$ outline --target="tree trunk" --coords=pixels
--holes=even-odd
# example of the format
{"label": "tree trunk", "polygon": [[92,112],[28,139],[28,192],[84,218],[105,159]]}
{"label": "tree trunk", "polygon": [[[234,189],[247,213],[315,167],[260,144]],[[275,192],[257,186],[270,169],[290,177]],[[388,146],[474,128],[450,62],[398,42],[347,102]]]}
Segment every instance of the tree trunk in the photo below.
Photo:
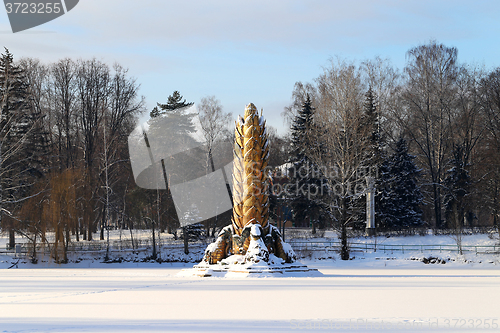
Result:
{"label": "tree trunk", "polygon": [[67,263],[68,261],[68,255],[67,257],[68,248],[70,241],[70,235],[69,228],[67,225],[65,229],[65,234],[66,238],[65,243],[63,238],[63,243],[64,247],[63,252],[64,258],[63,256],[64,263]]}
{"label": "tree trunk", "polygon": [[496,210],[494,210],[493,213],[493,222],[494,226],[497,228],[497,232],[500,236],[500,224],[498,222],[497,216],[498,214]]}
{"label": "tree trunk", "polygon": [[155,237],[155,229],[154,222],[152,222],[152,255],[152,259],[156,260],[157,258],[156,240]]}
{"label": "tree trunk", "polygon": [[59,243],[61,239],[60,234],[61,234],[60,229],[60,222],[58,222],[55,229],[55,240],[53,248],[54,252],[54,261],[57,263],[59,263]]}
{"label": "tree trunk", "polygon": [[15,231],[13,227],[11,226],[9,226],[9,246],[10,248],[14,248],[15,246]]}
{"label": "tree trunk", "polygon": [[436,223],[436,228],[440,229],[441,228],[443,227],[442,223],[441,210],[441,205],[440,190],[437,184],[435,182],[433,186],[434,202],[434,207]]}
{"label": "tree trunk", "polygon": [[464,214],[463,213],[463,209],[458,207],[460,203],[456,202],[453,207],[454,213],[455,222],[454,231],[455,235],[455,239],[458,249],[460,255],[463,255],[462,242],[462,234],[463,224],[462,226]]}
{"label": "tree trunk", "polygon": [[32,264],[36,264],[38,260],[37,259],[36,244],[37,246],[37,235],[35,231],[33,238],[33,249],[31,258],[31,262]]}
{"label": "tree trunk", "polygon": [[131,240],[132,249],[135,251],[134,241],[133,234],[133,223],[131,219],[129,217],[129,223],[128,227],[130,232]]}
{"label": "tree trunk", "polygon": [[350,254],[349,256],[349,251],[347,239],[347,203],[345,197],[341,199],[342,210],[341,219],[340,224],[341,222],[341,259],[344,260],[349,260]]}
{"label": "tree trunk", "polygon": [[349,254],[349,250],[347,240],[347,227],[345,223],[342,223],[341,228],[341,259],[344,260],[349,260],[350,255]]}
{"label": "tree trunk", "polygon": [[100,240],[104,240],[104,230],[107,226],[106,215],[106,207],[107,206],[103,205],[102,216],[100,232]]}
{"label": "tree trunk", "polygon": [[92,241],[92,223],[89,218],[88,222],[87,233],[87,239],[88,241]]}
{"label": "tree trunk", "polygon": [[188,241],[188,237],[189,237],[186,226],[181,229],[183,230],[184,246],[184,252],[186,255],[189,254]]}

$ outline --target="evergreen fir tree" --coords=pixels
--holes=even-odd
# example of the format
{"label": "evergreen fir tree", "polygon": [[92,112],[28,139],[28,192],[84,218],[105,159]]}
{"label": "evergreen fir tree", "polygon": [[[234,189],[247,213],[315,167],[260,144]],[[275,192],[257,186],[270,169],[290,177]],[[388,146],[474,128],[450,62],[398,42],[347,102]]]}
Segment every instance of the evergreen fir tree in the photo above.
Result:
{"label": "evergreen fir tree", "polygon": [[[375,190],[379,187],[380,179],[377,178],[381,166],[385,160],[385,155],[383,149],[383,138],[379,124],[379,115],[377,107],[376,97],[371,86],[365,95],[365,100],[360,129],[361,135],[364,139],[365,154],[363,164],[364,170],[360,170],[360,174],[365,174],[373,178]],[[366,223],[366,194],[364,193],[357,197],[353,198],[351,205],[355,220],[352,227],[359,230],[364,230]],[[375,210],[379,205],[379,198],[375,195]]]}
{"label": "evergreen fir tree", "polygon": [[[167,141],[172,145],[180,145],[178,144],[190,145],[184,140],[194,140],[188,135],[196,131],[193,121],[195,114],[185,112],[188,107],[194,104],[193,102],[187,103],[185,99],[182,102],[182,97],[178,91],[174,91],[172,95],[168,97],[167,103],[163,104],[157,103],[157,105],[150,113],[151,118],[155,118],[155,121],[151,122],[151,126],[149,132],[157,138],[165,139],[161,141]],[[173,140],[177,140],[180,142],[173,142]]]}
{"label": "evergreen fir tree", "polygon": [[[157,103],[157,106],[150,112],[150,117],[155,119],[150,125],[148,135],[158,141],[172,146],[183,147],[194,147],[196,141],[190,134],[196,131],[193,121],[195,113],[187,113],[186,110],[195,103],[186,101],[178,91],[174,91],[165,104]],[[198,164],[206,159],[197,156],[190,156],[193,154],[179,153],[172,158],[158,162],[164,165],[166,170],[178,170],[178,173],[171,174],[167,174],[168,181],[165,181],[165,186],[167,190],[166,210],[169,217],[177,222],[179,221],[170,190],[167,183],[170,182],[178,183],[184,180],[188,175],[183,174],[186,170],[185,166],[189,165],[189,171],[194,172],[196,169],[205,170],[204,165],[199,165],[198,169],[196,168]],[[189,237],[184,237],[184,253],[189,254],[188,243]],[[183,233],[189,234],[189,229],[183,226]]]}
{"label": "evergreen fir tree", "polygon": [[178,91],[174,91],[172,95],[169,96],[166,104],[157,103],[157,105],[151,112],[149,117],[154,118],[169,111],[179,110],[190,106],[194,104],[194,102],[186,102],[186,99],[183,100],[183,96]]}
{"label": "evergreen fir tree", "polygon": [[2,54],[0,60],[0,104],[0,162],[2,202],[10,202],[17,201],[26,190],[26,174],[29,168],[30,162],[33,158],[29,144],[36,144],[29,138],[34,136],[33,118],[29,111],[29,94],[23,70],[14,64],[13,55],[5,48],[5,54]]}
{"label": "evergreen fir tree", "polygon": [[415,165],[413,156],[409,155],[406,141],[402,138],[397,142],[395,151],[388,161],[384,163],[380,171],[382,188],[379,190],[380,200],[380,204],[378,212],[381,229],[390,230],[400,230],[405,228],[421,226],[422,225],[420,204],[422,203],[422,195],[417,182],[420,172]]}
{"label": "evergreen fir tree", "polygon": [[377,106],[376,97],[371,87],[370,87],[365,96],[366,98],[364,106],[364,113],[362,119],[362,124],[361,129],[363,132],[365,137],[366,153],[366,160],[365,165],[375,167],[379,166],[383,161],[383,147],[384,139],[380,127],[380,118]]}
{"label": "evergreen fir tree", "polygon": [[40,129],[33,125],[36,123],[35,115],[30,114],[29,101],[29,90],[23,70],[14,63],[12,54],[5,48],[5,53],[0,55],[0,209],[0,217],[3,227],[10,231],[10,245],[14,244],[13,219],[4,215],[4,209],[12,213],[29,194],[33,183],[34,169],[36,158],[40,156],[36,150],[39,144],[36,131]]}
{"label": "evergreen fir tree", "polygon": [[394,220],[392,217],[395,210],[395,202],[392,201],[393,198],[391,182],[393,176],[391,172],[392,161],[391,158],[385,158],[378,169],[378,175],[376,193],[375,199],[376,203],[376,214],[375,218],[377,230],[382,231],[392,230]]}
{"label": "evergreen fir tree", "polygon": [[28,99],[28,106],[26,118],[29,129],[25,137],[25,148],[23,151],[26,159],[28,176],[35,181],[45,176],[48,171],[49,160],[48,153],[50,150],[50,135],[44,122],[45,118],[40,109],[35,107],[31,95],[32,93],[30,88],[29,91],[30,95]]}
{"label": "evergreen fir tree", "polygon": [[22,69],[14,64],[13,55],[5,48],[5,54],[2,54],[0,60],[0,98],[0,138],[4,149],[2,151],[3,157],[1,163],[5,165],[6,159],[10,157],[9,150],[14,144],[19,142],[28,131],[30,123],[28,110],[29,108],[28,97],[29,99],[28,87],[26,83]]}
{"label": "evergreen fir tree", "polygon": [[[148,133],[148,138],[161,142],[167,143],[172,147],[185,147],[187,148],[197,146],[195,138],[191,134],[197,132],[193,120],[196,114],[193,112],[187,112],[188,108],[195,103],[182,101],[182,97],[177,90],[172,95],[168,97],[167,103],[163,104],[157,103],[157,106],[151,111],[150,116],[155,120],[150,122]],[[187,162],[181,159],[189,156],[180,154],[174,159],[165,160],[165,163],[174,163],[172,167],[176,168],[177,166]]]}
{"label": "evergreen fir tree", "polygon": [[292,142],[291,161],[292,165],[289,169],[289,181],[291,184],[287,193],[291,202],[291,207],[296,221],[301,221],[312,222],[313,232],[317,224],[321,228],[323,228],[328,215],[326,206],[324,202],[326,183],[320,169],[311,159],[308,155],[308,150],[314,145],[318,145],[318,139],[316,135],[318,129],[313,122],[314,109],[308,94],[306,100],[295,118],[291,127]]}
{"label": "evergreen fir tree", "polygon": [[464,156],[464,151],[462,146],[458,145],[453,149],[453,156],[450,162],[452,167],[446,173],[446,177],[444,182],[447,192],[444,198],[445,212],[447,227],[451,229],[462,229],[464,220],[467,212],[467,204],[466,199],[469,192],[470,182],[470,178]]}

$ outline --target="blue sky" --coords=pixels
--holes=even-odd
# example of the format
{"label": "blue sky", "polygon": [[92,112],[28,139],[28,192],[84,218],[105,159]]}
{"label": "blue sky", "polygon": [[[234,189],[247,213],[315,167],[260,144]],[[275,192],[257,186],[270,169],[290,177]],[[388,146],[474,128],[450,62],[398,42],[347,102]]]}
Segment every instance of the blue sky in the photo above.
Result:
{"label": "blue sky", "polygon": [[214,95],[221,100],[225,110],[235,116],[243,112],[245,105],[251,102],[263,109],[269,124],[284,132],[285,128],[280,113],[289,102],[295,81],[311,81],[321,73],[329,58],[337,56],[360,61],[378,56],[390,59],[396,67],[403,69],[405,62],[405,54],[408,49],[433,39],[446,45],[458,47],[460,62],[481,64],[488,68],[500,66],[500,1],[390,0],[373,1],[365,0],[340,1],[332,0],[213,1],[207,0],[81,0],[74,9],[60,18],[35,28],[15,34],[11,32],[6,12],[0,9],[0,46],[8,47],[15,57],[34,57],[48,63],[66,57],[77,59],[94,57],[107,63],[120,62],[141,85],[140,93],[146,97],[148,110],[158,102],[164,102],[174,90],[179,90],[188,101],[199,102],[202,97]]}

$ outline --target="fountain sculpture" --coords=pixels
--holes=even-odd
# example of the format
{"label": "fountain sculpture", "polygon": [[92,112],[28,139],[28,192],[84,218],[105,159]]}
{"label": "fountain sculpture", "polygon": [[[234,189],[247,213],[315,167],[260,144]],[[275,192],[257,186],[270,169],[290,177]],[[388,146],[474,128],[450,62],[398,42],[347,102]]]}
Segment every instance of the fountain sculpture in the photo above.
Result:
{"label": "fountain sculpture", "polygon": [[236,124],[235,134],[232,188],[233,208],[231,224],[222,229],[216,241],[207,247],[202,261],[189,270],[183,270],[179,275],[220,276],[237,275],[255,273],[269,275],[276,275],[273,273],[290,274],[309,272],[316,272],[297,262],[295,253],[289,245],[283,241],[279,230],[269,223],[269,192],[270,180],[267,165],[269,156],[268,135],[266,129],[266,123],[262,115],[259,116],[257,109],[254,104],[250,104],[245,109],[244,118],[240,116]]}

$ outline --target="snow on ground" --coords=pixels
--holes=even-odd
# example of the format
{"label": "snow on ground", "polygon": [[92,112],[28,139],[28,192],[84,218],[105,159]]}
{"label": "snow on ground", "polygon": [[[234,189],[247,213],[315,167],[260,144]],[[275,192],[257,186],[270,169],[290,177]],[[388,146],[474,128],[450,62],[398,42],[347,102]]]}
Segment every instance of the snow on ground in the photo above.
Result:
{"label": "snow on ground", "polygon": [[176,264],[137,268],[57,269],[22,269],[2,271],[0,294],[0,331],[5,332],[251,332],[327,331],[392,331],[396,332],[449,331],[477,331],[478,326],[499,324],[500,290],[500,271],[479,269],[471,270],[423,266],[419,269],[394,268],[367,268],[332,264],[317,266],[325,276],[312,278],[257,278],[235,279],[205,278],[179,278],[174,276],[184,265]]}
{"label": "snow on ground", "polygon": [[[175,276],[182,268],[191,267],[192,263],[157,263],[132,261],[106,265],[97,257],[62,265],[41,262],[36,265],[19,263],[18,268],[5,269],[12,261],[12,257],[0,256],[0,265],[0,332],[262,332],[315,332],[322,331],[345,332],[463,332],[500,331],[500,267],[498,254],[467,253],[461,257],[452,251],[424,252],[416,251],[410,252],[353,252],[353,260],[341,261],[335,252],[314,253],[300,261],[324,274],[320,277],[268,278],[229,279],[225,278],[183,278]],[[416,236],[384,239],[385,244],[390,241],[394,244],[431,243],[454,244],[449,236],[423,237]],[[464,242],[492,245],[496,242],[483,234],[464,237]],[[423,258],[437,257],[446,263],[423,263]]]}

